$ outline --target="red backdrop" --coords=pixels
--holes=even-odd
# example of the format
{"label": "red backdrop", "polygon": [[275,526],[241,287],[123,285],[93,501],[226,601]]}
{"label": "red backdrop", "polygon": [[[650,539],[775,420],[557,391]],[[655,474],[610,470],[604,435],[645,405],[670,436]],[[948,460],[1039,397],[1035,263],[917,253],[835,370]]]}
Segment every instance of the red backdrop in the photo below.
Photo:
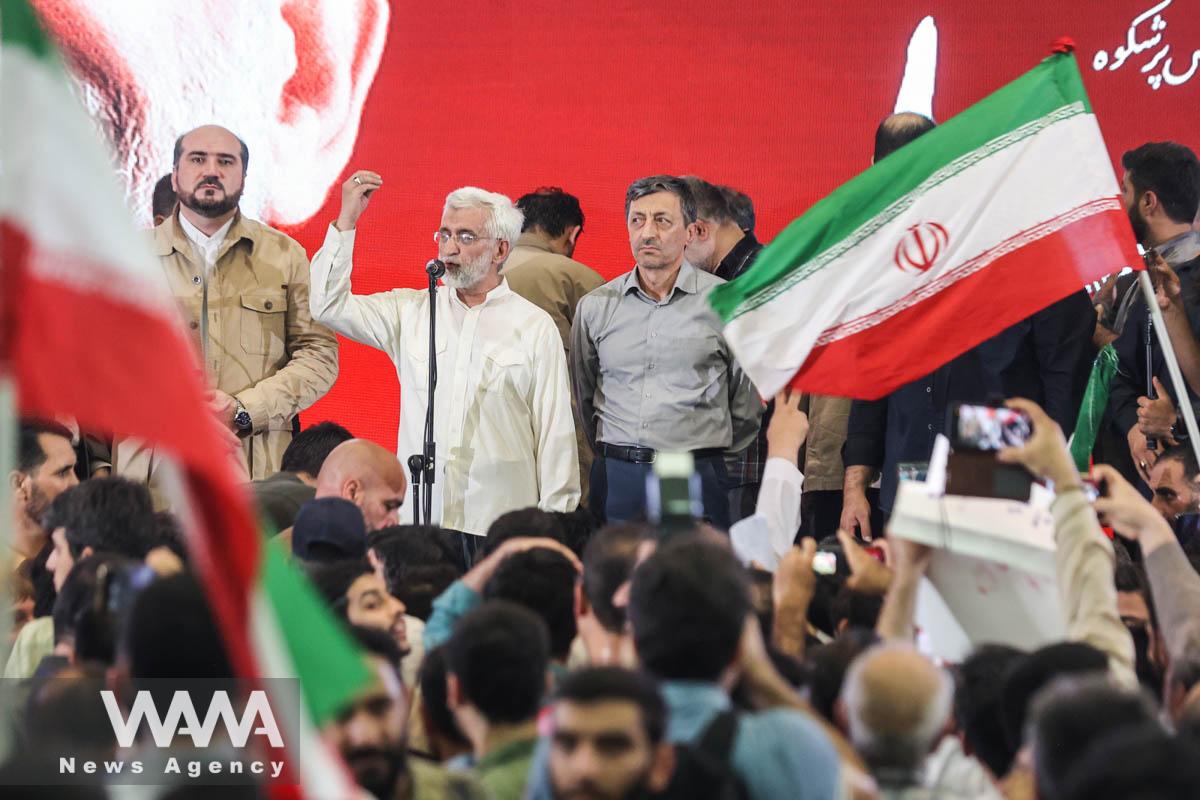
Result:
{"label": "red backdrop", "polygon": [[[576,257],[611,278],[632,266],[622,218],[624,189],[632,179],[656,172],[692,173],[745,190],[755,201],[760,239],[768,240],[806,208],[868,165],[875,125],[894,107],[910,36],[923,16],[933,15],[939,34],[934,116],[944,120],[1035,65],[1058,36],[1070,35],[1115,163],[1123,150],[1148,140],[1174,139],[1195,147],[1200,120],[1200,73],[1178,85],[1149,86],[1146,76],[1162,72],[1165,56],[1150,73],[1140,71],[1169,43],[1173,80],[1187,72],[1200,41],[1200,11],[1193,2],[1158,3],[1165,28],[1160,44],[1132,56],[1117,70],[1094,71],[1093,55],[1125,44],[1132,20],[1157,4],[1143,0],[1095,0],[1085,3],[1012,0],[990,3],[849,1],[830,5],[779,0],[746,4],[650,0],[563,4],[544,0],[514,4],[465,0],[455,5],[393,2],[390,34],[347,174],[358,167],[379,171],[386,182],[359,225],[353,288],[359,293],[423,284],[423,263],[436,253],[431,240],[446,192],[469,183],[516,196],[542,185],[558,185],[580,197],[587,219]],[[304,415],[305,423],[334,418],[360,436],[394,447],[400,397],[392,364],[381,353],[343,341],[340,376],[332,391]],[[340,196],[337,185],[309,224],[290,230],[312,255],[337,212]],[[1151,38],[1152,18],[1134,32],[1137,43]]]}

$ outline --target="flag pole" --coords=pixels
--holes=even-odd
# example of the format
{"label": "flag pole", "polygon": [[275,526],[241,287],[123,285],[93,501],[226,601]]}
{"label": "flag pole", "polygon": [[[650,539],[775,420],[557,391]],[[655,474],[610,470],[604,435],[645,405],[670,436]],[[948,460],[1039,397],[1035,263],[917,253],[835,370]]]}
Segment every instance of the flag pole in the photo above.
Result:
{"label": "flag pole", "polygon": [[1164,354],[1178,407],[1183,416],[1190,443],[1197,458],[1200,462],[1200,434],[1186,385],[1160,309],[1158,304],[1148,270],[1142,270],[1137,277],[1147,303],[1158,341]]}

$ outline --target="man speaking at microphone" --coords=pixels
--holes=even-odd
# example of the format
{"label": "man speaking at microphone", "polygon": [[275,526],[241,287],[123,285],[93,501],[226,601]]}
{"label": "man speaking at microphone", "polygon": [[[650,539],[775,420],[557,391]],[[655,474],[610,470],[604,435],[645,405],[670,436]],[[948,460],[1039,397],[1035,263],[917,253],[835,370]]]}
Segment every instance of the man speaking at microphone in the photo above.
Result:
{"label": "man speaking at microphone", "polygon": [[[548,314],[511,291],[499,272],[521,232],[522,215],[507,196],[467,186],[447,195],[439,229],[434,234],[440,260],[445,263],[444,287],[436,294],[436,383],[434,405],[436,453],[432,523],[482,536],[495,518],[508,511],[534,505],[548,511],[571,511],[579,502],[579,479],[567,368],[558,332]],[[422,451],[428,393],[429,292],[399,288],[367,296],[351,293],[352,254],[358,220],[383,182],[379,174],[360,169],[343,184],[341,210],[312,262],[310,302],[313,318],[351,339],[387,352],[396,366],[402,394],[397,454],[402,461]]]}

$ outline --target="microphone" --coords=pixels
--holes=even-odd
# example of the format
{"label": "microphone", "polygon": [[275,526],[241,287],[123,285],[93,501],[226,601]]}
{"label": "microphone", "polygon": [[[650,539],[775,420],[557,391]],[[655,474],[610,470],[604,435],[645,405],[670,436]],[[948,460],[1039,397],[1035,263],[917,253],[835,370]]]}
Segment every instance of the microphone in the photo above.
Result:
{"label": "microphone", "polygon": [[445,264],[441,261],[437,259],[433,259],[426,263],[426,273],[432,278],[436,279],[442,277],[446,270]]}

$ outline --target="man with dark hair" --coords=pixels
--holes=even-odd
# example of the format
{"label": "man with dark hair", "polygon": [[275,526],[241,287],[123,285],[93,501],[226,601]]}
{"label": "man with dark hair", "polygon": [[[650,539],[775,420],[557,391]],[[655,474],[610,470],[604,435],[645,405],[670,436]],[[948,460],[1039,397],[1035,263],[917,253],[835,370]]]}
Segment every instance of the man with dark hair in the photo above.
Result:
{"label": "man with dark hair", "polygon": [[425,745],[430,756],[443,763],[462,757],[469,758],[472,751],[471,743],[460,730],[452,712],[447,705],[446,664],[442,648],[436,648],[427,652],[421,664],[418,678],[420,693],[419,705],[420,717],[425,736]]}
{"label": "man with dark hair", "polygon": [[669,711],[667,739],[676,743],[696,743],[731,704],[724,686],[739,676],[754,696],[773,698],[769,710],[738,714],[729,763],[754,800],[832,798],[839,794],[839,762],[837,753],[804,705],[770,663],[751,609],[748,579],[730,550],[694,534],[679,536],[662,545],[634,571],[628,611],[640,664],[661,682]]}
{"label": "man with dark hair", "polygon": [[549,753],[549,775],[556,800],[577,800],[581,798],[605,798],[609,800],[637,800],[666,789],[675,764],[673,749],[665,739],[666,707],[655,681],[642,673],[615,667],[593,667],[569,673],[559,685],[552,708],[552,728]]}
{"label": "man with dark hair", "polygon": [[695,176],[685,176],[681,179],[688,184],[696,201],[697,213],[695,236],[684,252],[690,264],[727,280],[733,280],[749,270],[763,246],[751,232],[743,230],[730,206],[729,197],[720,187]]}
{"label": "man with dark hair", "polygon": [[[1187,402],[1195,402],[1198,380],[1196,335],[1200,328],[1200,304],[1194,302],[1200,258],[1200,233],[1192,228],[1200,205],[1200,162],[1190,148],[1171,142],[1150,142],[1123,154],[1122,201],[1140,245],[1154,251],[1156,267],[1168,304],[1162,315],[1191,389]],[[1146,447],[1147,435],[1165,443],[1170,437],[1180,399],[1168,376],[1165,360],[1155,334],[1147,330],[1149,312],[1136,284],[1122,304],[1131,304],[1122,332],[1114,344],[1118,358],[1117,372],[1112,381],[1108,410],[1115,432],[1127,439],[1132,466],[1122,471],[1131,476],[1134,472],[1149,484],[1149,471],[1160,454]],[[1149,396],[1149,383],[1156,378],[1159,382],[1154,401]],[[1151,370],[1147,373],[1147,347],[1150,351]]]}
{"label": "man with dark hair", "polygon": [[283,453],[279,472],[269,477],[251,482],[251,489],[260,512],[268,518],[277,532],[292,526],[300,507],[315,497],[317,477],[326,458],[339,445],[354,438],[346,428],[331,421],[324,421],[308,427],[294,437]]}
{"label": "man with dark hair", "polygon": [[658,452],[692,451],[702,487],[704,512],[719,528],[728,529],[730,522],[725,454],[742,452],[757,436],[762,406],[750,382],[735,361],[717,318],[707,303],[707,293],[721,280],[687,263],[684,252],[695,236],[696,200],[686,181],[660,174],[635,181],[626,192],[626,222],[636,267],[591,293],[580,302],[572,330],[571,365],[580,420],[597,456],[592,469],[590,510],[610,522],[630,520],[646,514],[646,480]]}
{"label": "man with dark hair", "polygon": [[47,562],[47,568],[53,573],[56,590],[60,589],[76,561],[94,553],[106,552],[141,560],[154,545],[157,526],[151,499],[146,487],[121,478],[110,477],[89,480],[63,493],[52,505],[47,515],[54,550]]}
{"label": "man with dark hair", "polygon": [[627,634],[625,610],[616,606],[612,600],[616,591],[628,581],[636,564],[639,544],[653,535],[653,528],[638,522],[604,527],[595,534],[584,549],[582,578],[576,585],[575,607],[577,631],[589,661],[592,665],[628,664],[633,662],[632,645]]}
{"label": "man with dark hair", "polygon": [[364,655],[371,674],[371,682],[350,701],[322,731],[323,738],[341,757],[359,785],[377,798],[389,800],[481,800],[489,795],[468,773],[451,772],[424,760],[407,757],[407,744],[409,711],[407,694],[394,660],[395,645],[386,638],[380,638],[375,631],[354,630],[356,639],[365,651]]}
{"label": "man with dark hair", "polygon": [[998,780],[1008,774],[1017,751],[1008,741],[1001,714],[1002,686],[1004,674],[1023,656],[1020,651],[1008,646],[991,644],[978,647],[957,669],[957,682],[954,700],[954,713],[964,752],[971,755],[989,770],[993,779]]}
{"label": "man with dark hair", "polygon": [[575,587],[579,573],[573,563],[560,553],[544,549],[532,549],[514,555],[504,561],[484,587],[484,600],[504,600],[518,604],[532,611],[540,617],[546,626],[549,637],[549,653],[555,676],[565,674],[567,659],[577,631],[574,610]]}
{"label": "man with dark hair", "polygon": [[566,542],[559,519],[552,514],[534,506],[507,512],[496,518],[489,527],[482,548],[482,555],[487,556],[494,552],[507,540],[518,537],[531,537],[548,538]]}
{"label": "man with dark hair", "polygon": [[537,715],[545,690],[550,645],[544,624],[533,612],[513,603],[497,600],[485,603],[461,619],[444,649],[447,671],[447,701],[461,730],[472,741],[477,775],[496,800],[522,800],[537,741]]}
{"label": "man with dark hair", "polygon": [[414,526],[392,526],[371,534],[368,539],[368,559],[387,586],[388,591],[403,602],[411,615],[422,620],[427,620],[431,614],[433,601],[462,575],[448,550],[448,537],[454,534],[436,527]]}
{"label": "man with dark hair", "polygon": [[1038,800],[1061,800],[1067,775],[1091,745],[1108,735],[1126,729],[1156,723],[1156,711],[1149,699],[1139,691],[1117,687],[1102,677],[1086,678],[1064,678],[1051,684],[1035,698],[1030,711],[1030,722],[1025,737],[1025,744],[1031,748]]}
{"label": "man with dark hair", "polygon": [[335,612],[350,625],[380,630],[390,635],[403,655],[407,655],[410,650],[403,603],[390,594],[366,559],[310,564],[307,570],[310,579]]}
{"label": "man with dark hair", "polygon": [[[584,224],[584,216],[577,198],[556,187],[543,187],[518,199],[515,206],[524,214],[522,233],[505,264],[502,273],[511,290],[548,313],[559,331],[569,361],[571,328],[578,304],[582,297],[604,284],[604,279],[591,268],[572,258]],[[588,475],[592,460],[592,452],[581,427],[576,424],[577,447],[580,464],[581,498],[588,499]]]}
{"label": "man with dark hair", "polygon": [[178,204],[177,196],[172,185],[173,181],[171,173],[167,173],[158,180],[154,187],[151,200],[151,208],[153,219],[153,228],[157,226],[174,214]]}
{"label": "man with dark hair", "polygon": [[1181,514],[1195,513],[1200,510],[1200,468],[1197,462],[1194,450],[1189,442],[1164,448],[1157,456],[1149,470],[1149,484],[1153,493],[1152,504],[1167,521],[1173,521]]}
{"label": "man with dark hair", "polygon": [[753,234],[756,227],[756,215],[753,200],[746,194],[725,184],[718,187],[725,199],[731,213],[741,230],[749,234]]}
{"label": "man with dark hair", "polygon": [[1137,676],[1140,684],[1154,697],[1162,699],[1164,690],[1163,679],[1168,660],[1164,640],[1160,633],[1148,583],[1141,566],[1128,561],[1118,560],[1114,572],[1114,579],[1118,612],[1133,641]]}
{"label": "man with dark hair", "polygon": [[1061,783],[1060,800],[1129,800],[1133,798],[1148,800],[1192,800],[1200,795],[1200,748],[1183,736],[1171,736],[1156,723],[1124,728],[1097,740],[1072,763]]}
{"label": "man with dark hair", "polygon": [[[207,124],[184,133],[176,142],[171,184],[179,199],[179,209],[153,230],[153,247],[198,347],[212,391],[211,407],[221,424],[242,443],[238,457],[249,479],[262,479],[279,471],[283,451],[291,440],[294,418],[328,391],[338,375],[337,338],[310,317],[308,259],[304,248],[290,237],[240,213],[238,204],[244,188],[249,154],[244,141],[225,128]],[[144,444],[122,439],[114,443],[114,472],[150,485],[158,494],[157,455]],[[156,495],[158,506],[165,507],[165,498]]]}
{"label": "man with dark hair", "polygon": [[58,423],[30,419],[21,421],[18,432],[17,460],[14,470],[8,474],[13,506],[13,531],[10,545],[19,559],[33,558],[46,543],[48,536],[41,523],[41,516],[58,495],[79,483],[75,472],[76,456],[70,431]]}

